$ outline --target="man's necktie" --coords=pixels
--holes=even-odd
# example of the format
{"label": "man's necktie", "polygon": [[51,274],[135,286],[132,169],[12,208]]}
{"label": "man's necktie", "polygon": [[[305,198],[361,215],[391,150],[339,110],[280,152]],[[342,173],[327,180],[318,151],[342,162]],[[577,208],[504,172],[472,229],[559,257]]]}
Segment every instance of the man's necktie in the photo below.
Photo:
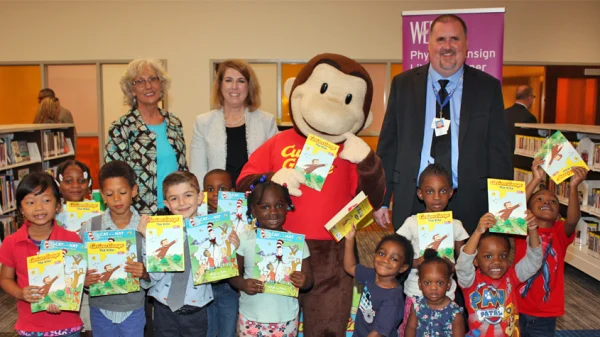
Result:
{"label": "man's necktie", "polygon": [[[446,135],[436,136],[434,131],[431,149],[431,156],[435,162],[445,167],[451,175],[452,174],[451,157],[451,134],[452,130],[450,127]],[[448,96],[448,93],[446,87],[449,81],[443,79],[438,81],[441,87],[439,93],[439,103],[436,99],[436,118],[440,117],[440,101],[442,105]],[[446,119],[445,123],[449,123],[450,119],[450,102],[448,102],[442,110],[442,118]]]}

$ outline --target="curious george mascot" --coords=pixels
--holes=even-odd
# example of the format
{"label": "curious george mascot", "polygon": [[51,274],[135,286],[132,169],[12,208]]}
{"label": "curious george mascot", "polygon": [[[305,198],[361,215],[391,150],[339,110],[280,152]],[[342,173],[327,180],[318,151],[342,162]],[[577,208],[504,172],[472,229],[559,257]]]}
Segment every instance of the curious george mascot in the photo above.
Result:
{"label": "curious george mascot", "polygon": [[[290,232],[304,234],[310,253],[310,261],[314,277],[314,287],[302,297],[304,337],[345,336],[351,308],[353,281],[343,268],[344,245],[336,243],[323,226],[362,190],[376,210],[381,206],[385,191],[385,179],[381,161],[365,142],[355,135],[372,121],[370,110],[373,92],[372,80],[366,70],[356,61],[338,54],[320,54],[311,59],[301,70],[290,87],[291,80],[284,86],[289,101],[289,109],[294,128],[279,133],[266,142],[252,154],[243,169],[237,182],[238,190],[248,190],[251,183],[265,174],[268,179],[288,187],[296,211],[288,213],[284,228]],[[339,154],[334,160],[321,192],[304,186],[305,176],[294,168],[309,133],[340,145]]]}

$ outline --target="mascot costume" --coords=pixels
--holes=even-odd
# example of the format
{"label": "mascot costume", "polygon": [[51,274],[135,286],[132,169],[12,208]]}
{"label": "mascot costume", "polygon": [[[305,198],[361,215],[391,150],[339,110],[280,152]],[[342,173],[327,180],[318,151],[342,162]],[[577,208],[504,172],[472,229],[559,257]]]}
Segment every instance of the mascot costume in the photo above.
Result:
{"label": "mascot costume", "polygon": [[[355,135],[372,122],[370,110],[373,92],[372,80],[366,70],[354,60],[335,54],[320,54],[311,59],[301,70],[290,87],[291,81],[286,82],[285,88],[294,128],[279,133],[266,142],[252,154],[243,169],[237,182],[238,190],[247,190],[254,181],[263,175],[275,182],[287,186],[295,206],[295,212],[288,213],[284,228],[290,232],[304,234],[310,251],[310,261],[314,277],[314,287],[302,297],[304,337],[345,336],[351,308],[353,281],[343,268],[344,244],[337,244],[323,226],[358,193],[364,191],[375,210],[381,206],[385,191],[385,179],[381,161],[365,142]],[[301,184],[305,181],[304,174],[293,169],[309,133],[340,145],[339,154],[334,160],[322,190],[316,191]]]}

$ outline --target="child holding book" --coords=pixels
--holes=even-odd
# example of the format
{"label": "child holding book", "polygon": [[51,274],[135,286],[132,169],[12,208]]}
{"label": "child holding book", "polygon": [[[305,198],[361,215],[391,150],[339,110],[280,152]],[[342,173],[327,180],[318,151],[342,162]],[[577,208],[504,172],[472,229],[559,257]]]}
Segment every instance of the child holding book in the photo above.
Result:
{"label": "child holding book", "polygon": [[459,285],[462,289],[469,315],[468,320],[470,335],[484,337],[518,336],[519,319],[517,300],[518,292],[517,288],[539,270],[542,260],[542,253],[541,244],[537,229],[537,219],[533,214],[528,212],[526,219],[528,235],[528,244],[526,256],[516,264],[511,266],[509,261],[510,243],[506,235],[488,232],[489,229],[494,227],[497,221],[493,214],[487,212],[480,220],[478,226],[461,251],[456,264],[456,272]]}
{"label": "child holding book", "polygon": [[[452,197],[454,191],[452,187],[452,180],[450,174],[442,165],[436,164],[430,164],[423,171],[420,176],[417,191],[417,197],[425,203],[425,212],[441,212],[446,210],[449,201]],[[406,219],[402,226],[398,229],[397,234],[404,236],[411,242],[414,252],[414,258],[410,272],[404,284],[404,292],[406,296],[404,311],[404,319],[399,331],[399,335],[403,336],[408,320],[408,316],[413,303],[416,298],[424,295],[419,286],[419,278],[417,270],[424,259],[420,252],[420,243],[418,229],[417,215],[412,215]],[[453,219],[454,252],[456,257],[464,244],[464,240],[468,239],[469,237],[460,220]],[[450,287],[446,294],[451,300],[455,300],[456,283],[451,276]]]}
{"label": "child holding book", "polygon": [[[66,215],[64,205],[68,202],[82,202],[88,200],[85,198],[89,195],[92,184],[92,178],[89,168],[83,163],[77,160],[66,160],[60,164],[57,168],[55,179],[58,184],[62,199],[63,206],[62,213],[57,214],[57,219],[59,222],[63,221],[62,225],[65,226],[64,222]],[[80,307],[80,316],[84,324],[82,333],[88,332],[92,330],[90,317],[89,298],[89,294],[85,293],[82,296],[82,301]]]}
{"label": "child holding book", "polygon": [[7,293],[17,299],[17,311],[18,315],[15,327],[17,334],[21,336],[62,336],[75,337],[79,336],[83,323],[77,312],[62,311],[54,304],[50,304],[45,312],[32,314],[30,303],[34,303],[44,300],[41,287],[29,285],[27,263],[27,257],[36,255],[40,250],[41,241],[48,240],[54,240],[74,242],[81,242],[79,236],[56,225],[55,217],[61,206],[59,189],[53,178],[49,174],[42,172],[34,172],[25,176],[18,185],[16,192],[16,201],[25,221],[19,230],[6,238],[0,248],[0,287]]}
{"label": "child holding book", "polygon": [[[564,261],[567,248],[575,239],[575,231],[580,215],[580,206],[578,196],[578,187],[585,178],[587,173],[586,169],[582,167],[571,167],[574,174],[569,183],[569,195],[567,217],[563,222],[559,213],[559,201],[553,192],[542,188],[529,197],[539,184],[545,181],[545,173],[542,169],[543,159],[534,159],[532,166],[533,178],[526,188],[528,199],[528,210],[536,216],[539,227],[538,231],[542,242],[542,267],[518,289],[519,293],[518,298],[520,317],[521,337],[540,336],[553,336],[556,328],[556,319],[564,314]],[[526,241],[522,239],[515,239],[515,261],[519,261],[526,256]]]}
{"label": "child holding book", "polygon": [[[241,242],[237,255],[240,275],[229,280],[233,287],[240,290],[239,306],[238,331],[239,336],[275,336],[296,337],[298,332],[299,306],[298,299],[294,297],[264,293],[264,281],[252,278],[254,263],[256,236],[256,231],[247,231],[241,234]],[[260,228],[284,232],[283,226],[286,220],[287,212],[293,210],[291,199],[287,188],[271,181],[266,181],[266,177],[264,176],[252,184],[252,191],[248,197],[248,215],[256,219],[257,225]],[[312,272],[308,258],[310,254],[306,243],[303,249],[301,271],[293,271],[290,276],[292,284],[301,290],[306,290],[313,286],[313,279]]]}
{"label": "child holding book", "polygon": [[[141,281],[144,287],[149,288],[148,295],[154,297],[155,301],[154,312],[154,333],[159,336],[173,335],[192,336],[205,336],[207,332],[208,321],[206,309],[207,304],[213,300],[212,288],[208,284],[194,285],[189,249],[187,241],[187,234],[184,233],[184,251],[185,271],[169,273],[151,273],[149,282]],[[202,201],[203,194],[200,189],[198,181],[194,174],[184,171],[177,171],[170,174],[164,179],[162,188],[166,206],[173,215],[183,215],[184,220],[197,216],[197,210]],[[239,246],[239,241],[234,230],[228,238],[235,247]],[[137,229],[141,233],[145,233],[147,221],[142,221]]]}
{"label": "child holding book", "polygon": [[[221,280],[211,284],[214,300],[207,306],[208,324],[208,328],[207,337],[234,337],[236,331],[237,315],[239,308],[239,294],[236,290],[232,288],[227,280]],[[217,212],[218,200],[218,194],[223,191],[234,191],[232,178],[229,172],[221,169],[215,169],[208,172],[204,177],[203,182],[204,190],[207,194],[208,213],[212,214]]]}
{"label": "child holding book", "polygon": [[423,293],[423,297],[417,297],[413,304],[411,305],[405,333],[406,337],[427,336],[452,337],[461,337],[465,336],[465,329],[463,309],[447,296],[446,292],[451,288],[451,277],[453,273],[453,265],[445,259],[439,257],[436,250],[428,248],[424,251],[423,260],[418,268],[419,282],[418,280],[419,288]]}
{"label": "child holding book", "polygon": [[356,229],[354,227],[346,236],[344,256],[344,270],[350,275],[356,278],[357,283],[364,285],[356,318],[354,336],[359,337],[376,336],[397,337],[400,323],[403,318],[404,300],[402,282],[406,276],[406,272],[410,267],[414,254],[410,241],[400,235],[394,234],[386,236],[377,245],[373,262],[374,268],[369,268],[356,262],[354,250]]}
{"label": "child holding book", "polygon": [[[103,166],[100,170],[99,175],[100,192],[107,207],[105,213],[94,217],[83,224],[80,234],[82,239],[89,232],[108,230],[118,230],[131,229],[136,230],[140,222],[140,216],[132,205],[133,198],[137,197],[137,189],[135,173],[129,165],[122,161],[111,161]],[[90,314],[92,330],[95,337],[116,337],[143,336],[146,322],[145,309],[145,293],[142,289],[138,291],[125,294],[93,297],[89,297]],[[149,276],[143,263],[144,249],[144,238],[136,232],[137,259],[127,261],[124,267],[125,271],[134,277],[149,280]],[[87,272],[85,283],[85,287],[100,282],[104,272],[92,269]],[[106,280],[119,266],[112,266],[116,269],[106,270],[111,274],[104,274]]]}

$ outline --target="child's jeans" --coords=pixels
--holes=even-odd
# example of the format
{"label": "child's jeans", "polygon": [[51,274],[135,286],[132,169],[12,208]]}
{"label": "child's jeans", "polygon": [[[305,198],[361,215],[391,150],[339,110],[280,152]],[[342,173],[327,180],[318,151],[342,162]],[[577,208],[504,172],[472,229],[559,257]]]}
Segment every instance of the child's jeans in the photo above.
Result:
{"label": "child's jeans", "polygon": [[90,315],[92,327],[92,332],[95,337],[144,337],[144,328],[146,323],[145,308],[143,307],[134,310],[122,323],[115,324],[104,315],[98,307],[90,307]]}
{"label": "child's jeans", "polygon": [[207,306],[208,328],[207,337],[235,337],[238,311],[239,305],[239,293],[228,284],[227,279],[213,284],[212,283],[212,288],[214,300]]}
{"label": "child's jeans", "polygon": [[556,317],[537,317],[519,313],[520,337],[553,337],[556,329]]}

